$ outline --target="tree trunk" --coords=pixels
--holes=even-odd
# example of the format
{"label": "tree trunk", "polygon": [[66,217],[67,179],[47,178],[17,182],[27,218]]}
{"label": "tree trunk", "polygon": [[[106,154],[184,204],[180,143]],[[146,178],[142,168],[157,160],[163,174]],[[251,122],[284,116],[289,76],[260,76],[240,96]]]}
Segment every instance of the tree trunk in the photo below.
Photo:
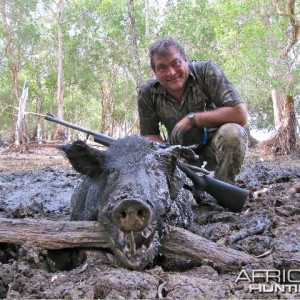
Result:
{"label": "tree trunk", "polygon": [[282,133],[283,137],[282,139],[283,141],[286,145],[286,154],[288,154],[292,152],[296,149],[297,139],[297,120],[295,110],[295,101],[293,97],[293,96],[288,95],[285,97],[282,124]]}
{"label": "tree trunk", "polygon": [[111,105],[110,109],[111,115],[111,125],[109,130],[109,134],[110,136],[114,136],[115,126],[116,128],[115,123],[115,109],[116,105],[115,101],[111,101]]}
{"label": "tree trunk", "polygon": [[[57,57],[58,65],[57,88],[57,115],[59,119],[64,119],[63,110],[64,93],[63,70],[63,44],[62,37],[63,39],[62,28],[62,15],[63,5],[64,0],[59,0],[57,4],[57,24],[58,30],[57,34],[58,38],[58,42]],[[55,139],[62,140],[66,140],[65,127],[59,124],[56,126],[55,133]]]}
{"label": "tree trunk", "polygon": [[284,96],[280,93],[279,92],[277,89],[273,88],[271,92],[273,106],[274,116],[274,122],[275,130],[278,130],[280,127],[282,117],[283,109]]}
{"label": "tree trunk", "polygon": [[[295,108],[295,100],[293,96],[293,87],[294,83],[293,72],[289,66],[289,68],[285,68],[286,63],[282,67],[283,72],[285,69],[284,79],[284,86],[281,91],[275,90],[272,91],[272,97],[274,108],[276,135],[266,143],[270,146],[274,154],[290,154],[296,150],[298,137],[297,134],[297,122]],[[281,53],[278,59],[278,65],[286,60],[291,61],[289,54],[293,49],[299,40],[299,33],[300,27],[295,8],[296,2],[295,0],[289,0],[282,10],[280,7],[279,2],[276,3],[277,13],[281,16],[290,18],[290,26],[288,34],[287,45]]]}
{"label": "tree trunk", "polygon": [[[25,243],[32,243],[42,248],[51,250],[55,249],[74,248],[110,248],[110,240],[108,235],[104,228],[96,221],[56,221],[29,219],[12,219],[0,218],[0,243],[4,243],[21,245]],[[215,243],[181,228],[171,227],[167,236],[163,241],[161,249],[162,254],[181,257],[201,262],[210,263],[222,271],[227,271],[240,270],[243,264],[258,261],[257,259],[250,255]]]}
{"label": "tree trunk", "polygon": [[107,94],[106,96],[105,88],[101,82],[100,84],[100,90],[101,108],[101,121],[100,125],[99,132],[104,133],[106,129],[106,119],[108,107]]}
{"label": "tree trunk", "polygon": [[18,118],[16,124],[15,144],[19,146],[20,145],[24,146],[26,145],[25,134],[25,112],[26,104],[28,97],[28,87],[25,86],[25,82],[24,84],[22,94],[19,100],[18,114]]}
{"label": "tree trunk", "polygon": [[287,56],[289,53],[297,43],[298,41],[300,29],[299,21],[297,17],[296,0],[290,0],[286,1],[288,2],[285,8],[285,12],[279,10],[279,4],[277,1],[277,9],[280,15],[284,16],[285,17],[287,16],[289,18],[291,25],[289,29],[290,32],[286,33],[288,34],[288,41],[287,45],[281,54],[282,57]]}
{"label": "tree trunk", "polygon": [[138,80],[137,81],[136,91],[138,91],[140,86],[142,83],[142,78],[141,65],[139,53],[138,48],[138,36],[136,27],[136,23],[134,5],[134,0],[129,0],[129,16],[131,24],[132,37],[133,49],[134,49],[135,65]]}
{"label": "tree trunk", "polygon": [[245,126],[245,131],[247,132],[248,138],[248,147],[251,148],[255,147],[258,143],[258,140],[257,140],[251,135],[250,130],[248,125]]}
{"label": "tree trunk", "polygon": [[275,136],[272,139],[268,140],[266,144],[271,148],[273,154],[282,155],[287,155],[293,153],[297,148],[297,142],[298,138],[297,131],[297,120],[295,110],[295,99],[291,96],[287,95],[284,100],[284,107],[281,120],[281,125],[277,131]]}

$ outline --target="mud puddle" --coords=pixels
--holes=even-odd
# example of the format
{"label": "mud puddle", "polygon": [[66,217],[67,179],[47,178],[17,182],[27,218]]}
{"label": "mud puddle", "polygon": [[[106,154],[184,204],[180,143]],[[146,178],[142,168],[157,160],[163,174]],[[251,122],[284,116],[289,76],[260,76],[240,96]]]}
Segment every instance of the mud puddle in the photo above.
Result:
{"label": "mud puddle", "polygon": [[[260,258],[256,264],[250,262],[235,272],[225,272],[216,268],[206,261],[177,260],[172,257],[159,257],[153,266],[142,272],[130,271],[114,266],[108,253],[103,250],[59,250],[47,251],[28,244],[20,246],[0,243],[0,298],[5,299],[19,298],[72,299],[84,298],[91,299],[197,299],[205,298],[216,299],[300,299],[300,226],[300,194],[290,189],[300,182],[300,157],[271,157],[249,156],[239,177],[238,185],[250,191],[250,197],[241,213],[234,213],[211,206],[200,206],[197,210],[197,234],[219,244],[223,247],[230,247]],[[68,220],[70,198],[74,188],[81,180],[80,176],[68,166],[61,154],[52,149],[45,149],[21,157],[11,154],[0,155],[0,218],[29,218],[59,220]],[[250,284],[248,280],[235,281],[243,269],[248,274],[259,269],[274,270],[283,277],[283,271],[298,270],[290,273],[290,283],[286,281],[282,291],[274,288],[276,284],[271,281],[265,284],[264,279],[256,280],[268,287],[269,291],[250,290]],[[294,290],[289,291],[291,281],[295,286]],[[9,168],[8,160],[13,164],[13,170]],[[38,165],[31,163],[36,160],[40,160]],[[25,161],[29,161],[30,168],[26,167]],[[17,167],[16,161],[20,161],[21,166]]]}

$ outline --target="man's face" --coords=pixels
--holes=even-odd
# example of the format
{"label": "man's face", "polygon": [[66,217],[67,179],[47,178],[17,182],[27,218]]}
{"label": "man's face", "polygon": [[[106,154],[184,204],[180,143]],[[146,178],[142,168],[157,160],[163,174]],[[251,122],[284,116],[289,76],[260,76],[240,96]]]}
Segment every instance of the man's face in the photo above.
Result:
{"label": "man's face", "polygon": [[178,98],[181,98],[189,75],[188,61],[187,61],[186,57],[182,57],[180,53],[176,51],[172,46],[166,54],[162,55],[156,54],[153,58],[154,72],[161,85],[167,89],[169,93]]}

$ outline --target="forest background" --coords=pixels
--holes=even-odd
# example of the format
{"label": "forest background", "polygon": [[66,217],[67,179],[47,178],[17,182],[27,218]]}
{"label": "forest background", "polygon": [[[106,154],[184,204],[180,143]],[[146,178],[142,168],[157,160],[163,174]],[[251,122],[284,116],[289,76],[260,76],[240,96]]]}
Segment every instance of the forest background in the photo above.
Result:
{"label": "forest background", "polygon": [[184,45],[189,59],[211,59],[221,67],[245,100],[249,111],[249,129],[269,128],[276,132],[273,140],[274,152],[289,153],[297,148],[299,144],[300,78],[299,1],[289,0],[122,0],[1,0],[0,31],[0,128],[0,142],[8,142],[22,145],[34,141],[47,141],[66,137],[73,139],[80,137],[77,131],[67,132],[64,127],[56,126],[44,120],[44,113],[50,112],[68,121],[116,138],[139,132],[136,98],[139,86],[153,75],[149,69],[148,48],[153,41],[166,36],[172,36]]}

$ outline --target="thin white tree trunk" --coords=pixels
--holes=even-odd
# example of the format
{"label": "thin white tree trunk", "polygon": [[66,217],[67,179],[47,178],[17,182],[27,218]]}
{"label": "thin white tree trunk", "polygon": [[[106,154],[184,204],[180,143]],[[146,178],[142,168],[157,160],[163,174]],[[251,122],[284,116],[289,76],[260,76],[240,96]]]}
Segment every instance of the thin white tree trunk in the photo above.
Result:
{"label": "thin white tree trunk", "polygon": [[22,94],[19,101],[18,114],[18,118],[16,123],[16,127],[15,142],[16,145],[25,144],[24,134],[25,122],[25,112],[26,104],[28,97],[28,87],[26,87],[26,83],[24,82],[22,93]]}
{"label": "thin white tree trunk", "polygon": [[277,131],[280,128],[282,119],[283,101],[282,96],[280,96],[280,93],[274,87],[271,91],[272,101],[273,103],[274,119],[275,130]]}

